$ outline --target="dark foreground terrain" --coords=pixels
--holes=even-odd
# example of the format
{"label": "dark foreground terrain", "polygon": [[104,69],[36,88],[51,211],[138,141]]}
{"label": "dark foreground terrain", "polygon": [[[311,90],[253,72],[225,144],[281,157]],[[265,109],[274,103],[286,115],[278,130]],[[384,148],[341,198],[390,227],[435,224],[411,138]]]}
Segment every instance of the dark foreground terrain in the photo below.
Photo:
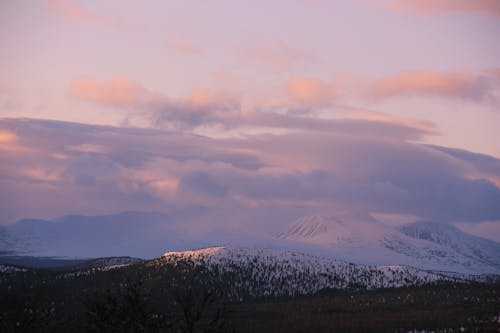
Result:
{"label": "dark foreground terrain", "polygon": [[14,268],[9,272],[0,273],[0,332],[234,332],[406,332],[410,331],[457,332],[500,332],[500,283],[479,283],[447,282],[400,288],[367,290],[354,286],[346,290],[325,290],[313,295],[290,297],[251,297],[244,295],[237,299],[227,293],[236,274],[229,276],[186,261],[174,264],[148,265],[137,263],[123,267],[103,268],[81,265],[72,269],[30,269],[22,271]]}
{"label": "dark foreground terrain", "polygon": [[500,286],[479,284],[464,286],[448,284],[440,284],[413,288],[386,289],[371,291],[325,291],[313,296],[308,296],[242,303],[234,306],[230,318],[240,332],[407,332],[411,330],[442,332],[500,332]]}

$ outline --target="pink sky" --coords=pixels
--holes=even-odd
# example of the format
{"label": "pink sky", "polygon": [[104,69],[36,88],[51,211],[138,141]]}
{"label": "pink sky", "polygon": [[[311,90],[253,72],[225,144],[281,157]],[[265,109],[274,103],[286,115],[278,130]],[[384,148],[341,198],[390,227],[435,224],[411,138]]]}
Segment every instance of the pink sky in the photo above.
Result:
{"label": "pink sky", "polygon": [[[463,1],[459,0],[415,1],[411,0],[337,1],[320,0],[258,1],[106,1],[59,0],[30,2],[7,0],[0,3],[0,119],[0,158],[10,161],[0,168],[1,187],[16,193],[3,208],[2,224],[25,215],[47,217],[69,213],[100,213],[107,209],[88,198],[108,182],[119,184],[108,205],[110,212],[127,208],[161,210],[163,203],[222,205],[235,201],[254,206],[266,201],[281,205],[301,202],[325,208],[329,203],[359,207],[383,213],[405,214],[459,222],[496,223],[500,218],[493,207],[477,205],[459,215],[444,215],[425,207],[425,200],[413,206],[395,197],[398,192],[418,200],[422,194],[406,178],[420,171],[423,183],[445,179],[450,191],[475,189],[484,202],[500,203],[500,101],[500,8],[496,0]],[[23,210],[16,208],[22,195],[37,200],[63,186],[71,186],[71,195],[87,203],[62,209],[38,202]],[[148,156],[143,163],[125,163],[121,158],[127,141]],[[314,172],[330,174],[332,188],[315,187]],[[134,142],[138,130],[148,131],[158,139]],[[391,161],[408,170],[393,170],[378,159],[377,152]],[[177,145],[168,145],[169,152],[160,149],[169,135],[175,136]],[[93,135],[72,123],[96,126]],[[113,126],[121,134],[111,135],[99,125]],[[385,200],[368,200],[369,193],[387,195]],[[49,131],[41,120],[61,121]],[[303,193],[293,198],[285,193],[295,187]],[[204,151],[192,137],[204,136]],[[443,210],[454,206],[452,200],[443,202]],[[399,178],[386,176],[387,170],[401,174]],[[28,125],[17,118],[34,118]],[[323,156],[328,153],[338,154],[336,159]],[[57,140],[69,140],[68,145],[59,145]],[[303,147],[303,154],[288,147]],[[219,178],[225,172],[233,181]],[[355,163],[366,163],[369,167],[357,167]],[[351,194],[339,195],[340,188]],[[425,170],[413,170],[415,164]]]}

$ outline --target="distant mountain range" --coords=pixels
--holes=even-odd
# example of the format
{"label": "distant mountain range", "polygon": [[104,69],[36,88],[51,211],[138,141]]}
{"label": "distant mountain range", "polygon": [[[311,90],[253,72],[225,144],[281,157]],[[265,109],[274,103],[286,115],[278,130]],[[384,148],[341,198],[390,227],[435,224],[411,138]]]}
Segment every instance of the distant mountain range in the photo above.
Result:
{"label": "distant mountain range", "polygon": [[451,271],[465,273],[500,273],[500,244],[496,242],[464,233],[450,224],[431,222],[417,222],[404,225],[394,228],[381,223],[368,214],[358,213],[345,213],[333,216],[312,216],[301,218],[294,223],[289,229],[278,235],[278,238],[296,244],[314,245],[322,249],[323,253],[330,254],[336,257],[355,262],[369,264],[403,264],[425,269]]}
{"label": "distant mountain range", "polygon": [[198,242],[192,242],[184,237],[184,232],[181,225],[173,223],[183,217],[173,215],[149,212],[124,212],[119,214],[96,216],[70,215],[51,220],[29,219],[23,219],[11,225],[0,227],[0,253],[19,255],[68,257],[73,258],[87,258],[109,256],[120,256],[127,255],[141,257],[154,257],[170,248],[187,249],[202,245]]}
{"label": "distant mountain range", "polygon": [[190,233],[183,227],[182,216],[154,213],[128,212],[115,215],[99,216],[86,216],[72,215],[49,221],[28,219],[0,228],[0,253],[7,255],[52,256],[78,258],[87,258],[111,256],[127,256],[153,258],[167,250],[180,251],[223,244],[231,248],[248,247],[258,249],[307,253],[330,260],[377,266],[399,265],[437,272],[454,272],[462,274],[500,274],[500,244],[496,242],[465,233],[449,224],[433,222],[418,222],[395,227],[387,226],[365,213],[341,213],[329,216],[309,216],[298,219],[275,236],[269,235],[260,239],[250,239],[243,233],[227,237],[222,233],[218,234],[212,230],[205,233]]}

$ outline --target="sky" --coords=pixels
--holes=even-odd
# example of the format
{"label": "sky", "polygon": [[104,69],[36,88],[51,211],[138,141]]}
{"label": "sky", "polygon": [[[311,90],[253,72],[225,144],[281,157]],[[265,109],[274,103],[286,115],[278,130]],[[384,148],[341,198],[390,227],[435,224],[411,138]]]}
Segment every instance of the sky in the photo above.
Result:
{"label": "sky", "polygon": [[51,218],[67,214],[109,214],[125,211],[161,211],[203,208],[226,213],[220,219],[234,227],[244,219],[243,212],[259,212],[259,218],[271,225],[274,220],[351,209],[368,211],[391,223],[421,219],[454,223],[462,229],[500,241],[500,13],[498,0],[287,0],[267,0],[99,1],[55,0],[25,1],[3,0],[0,9],[0,224],[8,224],[25,217]]}

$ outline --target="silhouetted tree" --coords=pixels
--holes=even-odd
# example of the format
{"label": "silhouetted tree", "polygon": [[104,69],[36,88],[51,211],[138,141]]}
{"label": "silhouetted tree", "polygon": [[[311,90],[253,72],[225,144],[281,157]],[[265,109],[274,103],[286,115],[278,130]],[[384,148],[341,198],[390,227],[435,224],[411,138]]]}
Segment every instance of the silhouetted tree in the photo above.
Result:
{"label": "silhouetted tree", "polygon": [[144,290],[142,281],[138,279],[134,280],[127,279],[127,282],[114,289],[108,289],[103,293],[95,295],[92,300],[87,300],[86,323],[88,332],[127,332],[131,333],[154,332],[159,332],[167,330],[173,326],[172,322],[163,314],[156,313],[149,308],[147,301],[147,295]]}
{"label": "silhouetted tree", "polygon": [[216,274],[202,265],[198,265],[188,260],[178,262],[163,283],[168,286],[167,291],[161,296],[166,298],[167,308],[162,310],[153,309],[152,305],[153,301],[144,287],[143,281],[147,280],[140,273],[133,277],[128,277],[125,282],[114,288],[110,288],[97,294],[86,302],[87,309],[85,318],[87,332],[120,332],[131,333],[154,332],[184,332],[191,333],[234,332],[234,329],[230,329],[225,319],[227,311],[223,297],[221,285]]}
{"label": "silhouetted tree", "polygon": [[190,260],[181,260],[177,265],[179,274],[174,279],[176,286],[174,293],[175,297],[175,301],[181,310],[182,320],[179,321],[177,328],[182,332],[188,333],[215,332],[234,332],[235,330],[226,322],[227,308],[219,272],[215,270],[211,270],[204,265],[200,265],[196,264]]}

